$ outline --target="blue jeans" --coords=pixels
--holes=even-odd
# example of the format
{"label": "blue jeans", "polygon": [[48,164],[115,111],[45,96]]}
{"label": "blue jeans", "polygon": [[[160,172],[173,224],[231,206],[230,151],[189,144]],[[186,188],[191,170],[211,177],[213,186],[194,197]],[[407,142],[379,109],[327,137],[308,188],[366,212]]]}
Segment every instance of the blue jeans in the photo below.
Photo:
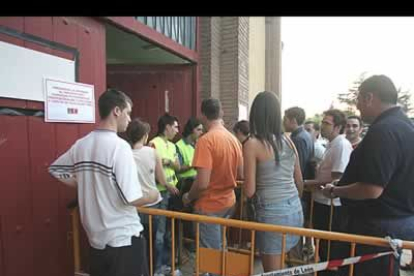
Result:
{"label": "blue jeans", "polygon": [[[167,230],[167,217],[163,216],[154,216],[153,221],[154,221],[155,235],[155,271],[161,268],[162,264],[166,265],[171,263],[171,232]],[[168,191],[162,191],[161,195],[164,199],[152,208],[167,210],[169,205],[170,195]]]}
{"label": "blue jeans", "polygon": [[[262,223],[298,227],[303,227],[304,220],[301,202],[300,198],[296,195],[290,198],[275,202],[271,200],[265,200],[257,194],[253,199],[256,211],[256,221]],[[261,254],[281,254],[282,248],[282,234],[273,232],[267,232],[259,231],[256,233],[257,241],[257,247]],[[285,252],[290,251],[299,241],[300,236],[286,235]]]}
{"label": "blue jeans", "polygon": [[[200,243],[201,247],[222,250],[222,229],[221,225],[204,223],[200,223],[199,227],[200,233]],[[231,207],[217,212],[204,212],[200,210],[193,211],[197,214],[209,216],[214,217],[225,218],[229,218],[233,215],[235,208],[235,204]]]}

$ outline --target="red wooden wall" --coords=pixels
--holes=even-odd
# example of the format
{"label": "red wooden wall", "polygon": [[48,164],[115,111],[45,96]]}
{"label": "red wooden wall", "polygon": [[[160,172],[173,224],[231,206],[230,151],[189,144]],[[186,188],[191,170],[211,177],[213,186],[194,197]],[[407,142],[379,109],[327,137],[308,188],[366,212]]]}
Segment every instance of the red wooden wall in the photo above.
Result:
{"label": "red wooden wall", "polygon": [[156,133],[158,118],[165,113],[165,91],[168,90],[169,94],[169,113],[179,118],[180,132],[181,133],[185,124],[190,117],[194,115],[195,92],[194,81],[194,65],[164,65],[142,66],[120,65],[108,65],[107,70],[107,82],[110,87],[119,89],[130,95],[134,104],[132,112],[132,118],[139,117],[151,124],[151,137]]}
{"label": "red wooden wall", "polygon": [[[75,197],[75,191],[60,184],[49,176],[47,168],[54,159],[69,148],[75,140],[87,133],[94,127],[90,124],[45,123],[43,118],[27,116],[12,116],[0,115],[0,271],[0,275],[8,276],[35,275],[73,275],[72,240],[70,234],[70,219],[66,204]],[[106,86],[105,26],[92,18],[76,17],[0,17],[0,27],[30,35],[51,42],[56,42],[76,49],[79,53],[79,77],[77,81],[95,85],[95,99],[97,99]],[[75,59],[73,54],[31,42],[26,39],[0,33],[0,40],[31,49],[69,59]],[[43,103],[30,101],[0,98],[0,107],[12,107],[28,109],[43,110]]]}

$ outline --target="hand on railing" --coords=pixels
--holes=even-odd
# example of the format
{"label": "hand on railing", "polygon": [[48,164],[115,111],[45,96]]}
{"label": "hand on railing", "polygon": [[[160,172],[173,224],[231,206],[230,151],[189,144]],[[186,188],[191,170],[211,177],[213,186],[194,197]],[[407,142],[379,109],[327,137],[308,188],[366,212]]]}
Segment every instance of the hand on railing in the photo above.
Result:
{"label": "hand on railing", "polygon": [[329,183],[327,184],[323,187],[322,187],[321,191],[324,196],[328,198],[332,198],[331,199],[338,197],[334,194],[334,190],[335,186],[332,184]]}

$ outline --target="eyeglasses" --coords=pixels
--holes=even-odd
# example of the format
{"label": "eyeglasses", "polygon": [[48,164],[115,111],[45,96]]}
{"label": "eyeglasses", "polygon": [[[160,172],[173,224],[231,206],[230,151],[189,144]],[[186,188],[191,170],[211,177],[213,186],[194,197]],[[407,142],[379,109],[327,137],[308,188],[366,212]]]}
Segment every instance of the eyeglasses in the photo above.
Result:
{"label": "eyeglasses", "polygon": [[325,121],[320,122],[324,125],[333,125],[333,123],[326,121]]}

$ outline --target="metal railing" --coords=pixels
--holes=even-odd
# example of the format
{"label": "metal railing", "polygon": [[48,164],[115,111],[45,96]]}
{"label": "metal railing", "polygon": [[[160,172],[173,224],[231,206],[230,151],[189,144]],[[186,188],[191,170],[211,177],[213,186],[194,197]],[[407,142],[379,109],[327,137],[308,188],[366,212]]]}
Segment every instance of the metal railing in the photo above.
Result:
{"label": "metal railing", "polygon": [[[315,255],[314,264],[319,261],[318,253],[320,240],[337,241],[350,243],[350,257],[354,257],[357,244],[385,247],[389,248],[389,241],[383,238],[340,233],[310,229],[266,224],[262,223],[242,221],[235,219],[227,219],[170,211],[148,208],[138,208],[138,212],[149,215],[149,237],[150,275],[153,275],[153,247],[152,226],[153,216],[165,216],[171,219],[171,232],[172,240],[171,249],[172,261],[171,265],[173,276],[175,269],[175,224],[177,220],[191,221],[196,224],[196,232],[195,239],[196,247],[195,270],[196,276],[200,275],[200,271],[214,273],[218,273],[221,275],[252,275],[254,271],[255,245],[255,233],[259,231],[282,233],[282,250],[280,263],[280,267],[284,269],[285,263],[285,254],[286,234],[315,238]],[[223,230],[223,246],[222,250],[216,250],[200,247],[200,238],[199,223],[209,223],[221,225]],[[230,227],[250,230],[251,236],[251,246],[247,253],[237,253],[226,250],[226,231]],[[74,250],[74,260],[75,272],[81,272],[80,262],[79,229],[79,217],[77,208],[71,211],[72,219]],[[402,241],[402,249],[414,249],[414,242],[406,241]],[[218,262],[208,262],[208,259],[214,258],[217,260],[218,255],[222,259]],[[353,276],[353,265],[350,265],[349,276]],[[236,266],[230,264],[237,262]]]}

